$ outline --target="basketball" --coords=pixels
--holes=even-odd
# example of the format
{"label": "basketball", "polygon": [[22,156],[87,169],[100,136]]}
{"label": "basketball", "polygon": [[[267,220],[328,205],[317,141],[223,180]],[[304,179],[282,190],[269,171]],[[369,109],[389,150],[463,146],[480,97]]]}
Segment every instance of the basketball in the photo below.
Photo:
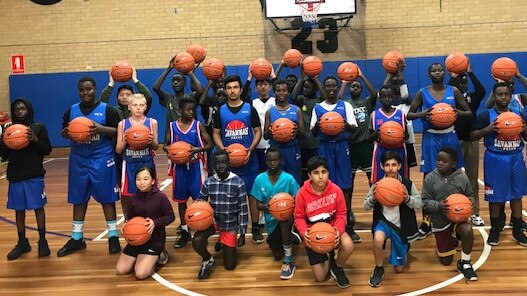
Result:
{"label": "basketball", "polygon": [[167,149],[167,155],[170,160],[176,164],[181,165],[188,163],[191,157],[191,152],[192,146],[188,143],[184,141],[179,141],[172,143]]}
{"label": "basketball", "polygon": [[225,148],[227,149],[226,150],[229,154],[229,163],[231,167],[239,167],[243,165],[248,154],[246,147],[241,144],[237,143],[234,143]]}
{"label": "basketball", "polygon": [[28,146],[30,142],[29,141],[27,134],[29,131],[27,126],[20,124],[13,124],[6,128],[2,139],[5,145],[9,148],[15,150],[20,150]]}
{"label": "basketball", "polygon": [[126,222],[123,226],[122,231],[124,237],[128,244],[135,246],[139,246],[144,244],[150,239],[151,235],[147,231],[147,225],[146,227],[147,222],[145,218],[141,217],[134,217]]}
{"label": "basketball", "polygon": [[451,221],[456,223],[461,222],[465,222],[471,216],[472,212],[472,204],[469,198],[462,194],[457,193],[449,195],[445,200],[445,203],[449,210],[447,214],[447,218]]}
{"label": "basketball", "polygon": [[513,77],[517,75],[517,71],[518,71],[517,65],[515,61],[509,58],[505,57],[503,57],[496,59],[492,64],[491,68],[491,72],[494,77],[501,80],[508,81],[512,79]]}
{"label": "basketball", "polygon": [[222,77],[225,71],[225,67],[222,61],[218,59],[212,58],[210,59],[205,60],[202,67],[203,73],[209,80],[216,80]]}
{"label": "basketball", "polygon": [[376,200],[383,206],[392,207],[400,205],[403,202],[407,195],[407,191],[405,186],[398,180],[394,178],[386,177],[379,180],[375,185],[373,194]]}
{"label": "basketball", "polygon": [[89,140],[91,135],[90,134],[90,129],[94,124],[92,120],[81,116],[82,117],[77,117],[70,121],[68,125],[68,134],[73,141],[80,142],[84,142]]}
{"label": "basketball", "polygon": [[263,80],[268,78],[271,74],[272,70],[272,64],[267,60],[263,58],[258,58],[251,63],[251,68],[250,70],[253,77],[259,80]]}
{"label": "basketball", "polygon": [[388,121],[380,126],[379,131],[379,144],[383,147],[390,149],[398,148],[402,147],[404,143],[404,139],[405,135],[403,126],[397,122],[393,121]]}
{"label": "basketball", "polygon": [[386,72],[392,74],[396,74],[398,71],[398,62],[400,59],[404,59],[403,55],[397,51],[390,51],[384,55],[382,62],[382,65]]}
{"label": "basketball", "polygon": [[289,49],[284,53],[283,58],[284,63],[287,67],[292,68],[297,67],[299,66],[302,59],[302,54],[299,50],[295,49]]}
{"label": "basketball", "polygon": [[280,193],[278,193],[271,197],[268,203],[269,213],[278,221],[285,221],[293,217],[295,203],[294,198],[290,194],[283,192]]}
{"label": "basketball", "polygon": [[3,122],[8,120],[9,118],[9,113],[5,112],[6,111],[1,111],[0,114],[0,122]]}
{"label": "basketball", "polygon": [[145,149],[149,143],[150,129],[142,124],[137,124],[132,126],[126,130],[126,142],[130,148],[134,150],[138,150]]}
{"label": "basketball", "polygon": [[194,70],[195,66],[195,61],[193,57],[190,53],[186,52],[180,52],[182,53],[177,53],[174,59],[173,64],[174,68],[180,72],[184,74],[187,74],[193,70]]}
{"label": "basketball", "polygon": [[358,76],[359,72],[358,71],[358,67],[355,63],[349,62],[344,62],[338,67],[337,72],[339,78],[343,81],[353,82]]}
{"label": "basketball", "polygon": [[187,53],[191,54],[195,61],[195,63],[200,63],[205,60],[206,55],[206,51],[204,47],[198,44],[192,44],[187,47],[186,50]]}
{"label": "basketball", "polygon": [[498,139],[508,141],[514,140],[518,140],[521,132],[522,132],[524,127],[524,123],[521,117],[515,113],[511,112],[503,112],[495,119],[495,123],[498,133]]}
{"label": "basketball", "polygon": [[197,200],[188,206],[187,210],[185,212],[185,220],[188,226],[192,229],[196,231],[202,231],[210,227],[213,223],[214,214],[213,210],[211,206],[208,202],[201,200]]}
{"label": "basketball", "polygon": [[430,112],[430,123],[435,127],[439,129],[445,129],[452,126],[456,120],[457,116],[455,109],[450,105],[446,103],[436,103],[432,108]]}
{"label": "basketball", "polygon": [[273,139],[278,142],[283,143],[289,142],[293,137],[293,131],[295,127],[295,123],[292,121],[286,118],[280,118],[276,120],[271,124],[271,128]]}
{"label": "basketball", "polygon": [[448,72],[458,74],[462,74],[468,69],[469,61],[467,57],[461,52],[454,52],[447,56],[446,60],[445,61],[445,65]]}
{"label": "basketball", "polygon": [[332,111],[328,112],[326,112],[320,119],[320,128],[323,133],[327,135],[334,136],[340,134],[344,129],[345,124],[344,119],[339,113]]}
{"label": "basketball", "polygon": [[313,251],[320,254],[325,254],[331,252],[335,247],[335,243],[337,232],[330,223],[323,222],[318,222],[311,226],[308,232],[308,235],[311,241],[310,246]]}
{"label": "basketball", "polygon": [[314,56],[307,56],[303,61],[303,70],[306,76],[313,77],[320,75],[323,69],[323,64],[321,60],[318,57]]}
{"label": "basketball", "polygon": [[114,80],[120,82],[124,82],[128,81],[133,78],[132,77],[133,71],[132,65],[124,61],[119,61],[112,65],[111,70],[111,75]]}

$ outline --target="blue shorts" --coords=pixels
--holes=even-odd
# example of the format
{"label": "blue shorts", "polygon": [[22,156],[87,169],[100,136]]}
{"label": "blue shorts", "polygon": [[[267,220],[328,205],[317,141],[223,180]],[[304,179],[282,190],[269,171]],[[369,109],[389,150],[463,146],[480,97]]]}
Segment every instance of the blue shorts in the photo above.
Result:
{"label": "blue shorts", "polygon": [[329,179],[343,190],[352,188],[351,177],[352,179],[351,166],[351,160],[348,143],[347,141],[343,141],[339,142],[320,142],[319,155],[327,159],[329,174]]}
{"label": "blue shorts", "polygon": [[301,160],[300,149],[299,145],[292,145],[288,146],[280,147],[282,158],[281,166],[282,170],[292,175],[295,179],[298,184],[301,184]]}
{"label": "blue shorts", "polygon": [[44,189],[44,177],[43,176],[17,182],[10,182],[8,187],[7,208],[18,211],[19,210],[34,210],[42,208],[47,202],[47,198]]}
{"label": "blue shorts", "polygon": [[258,174],[258,172],[257,171],[246,175],[237,175],[244,181],[247,194],[250,194],[251,191],[256,178]]}
{"label": "blue shorts", "polygon": [[409,244],[407,243],[403,243],[401,238],[398,233],[391,228],[383,221],[379,221],[377,225],[376,225],[374,229],[374,233],[380,231],[384,233],[386,238],[391,240],[391,248],[389,260],[389,263],[395,266],[402,266],[406,265],[407,257],[407,252]]}
{"label": "blue shorts", "polygon": [[525,163],[523,155],[521,151],[513,154],[499,154],[491,152],[487,150],[484,155],[484,187],[485,201],[490,202],[504,202],[516,199],[521,199],[523,195],[527,195],[527,177]]}
{"label": "blue shorts", "polygon": [[[130,197],[136,193],[137,191],[136,183],[135,179],[135,175],[138,169],[145,166],[153,169],[155,175],[155,166],[154,159],[148,161],[144,161],[128,162],[123,159],[121,166],[121,179],[120,183],[121,195],[124,196]],[[154,180],[157,178],[154,174]]]}
{"label": "blue shorts", "polygon": [[400,171],[399,169],[399,174],[404,177],[408,178],[408,170],[407,159],[406,146],[403,145],[403,147],[395,149],[391,149],[385,148],[375,143],[373,152],[372,163],[372,181],[371,179],[372,184],[383,178],[385,174],[382,168],[381,159],[382,154],[386,151],[391,150],[397,152],[403,161],[402,160],[402,165]]}
{"label": "blue shorts", "polygon": [[422,145],[422,157],[420,169],[420,172],[427,173],[433,171],[436,167],[436,163],[437,155],[440,149],[444,147],[450,147],[454,148],[457,152],[457,161],[456,168],[460,168],[464,166],[464,160],[463,155],[459,141],[455,133],[453,132],[448,133],[444,134],[433,134],[425,131],[423,132]]}
{"label": "blue shorts", "polygon": [[78,205],[88,203],[91,196],[99,203],[112,203],[119,200],[118,192],[119,190],[117,182],[117,172],[114,155],[107,155],[97,158],[91,158],[70,154],[69,163],[68,192],[68,203]]}
{"label": "blue shorts", "polygon": [[191,164],[185,165],[172,165],[172,173],[171,175],[173,179],[172,187],[173,189],[173,200],[179,203],[186,203],[189,197],[190,197],[194,200],[199,197],[200,190],[204,180],[209,176],[202,161],[198,160],[197,162]]}

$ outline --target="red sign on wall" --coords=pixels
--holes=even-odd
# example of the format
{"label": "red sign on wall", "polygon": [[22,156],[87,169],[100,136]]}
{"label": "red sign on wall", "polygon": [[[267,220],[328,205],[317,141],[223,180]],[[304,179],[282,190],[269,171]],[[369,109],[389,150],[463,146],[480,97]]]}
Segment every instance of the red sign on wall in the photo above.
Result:
{"label": "red sign on wall", "polygon": [[24,55],[20,54],[21,55],[13,55],[12,58],[12,73],[15,74],[25,73]]}

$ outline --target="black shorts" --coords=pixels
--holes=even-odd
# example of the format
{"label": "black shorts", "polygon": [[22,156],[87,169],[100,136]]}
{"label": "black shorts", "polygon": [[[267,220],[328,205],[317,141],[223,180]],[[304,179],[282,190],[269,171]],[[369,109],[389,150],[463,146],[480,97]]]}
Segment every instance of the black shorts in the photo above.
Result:
{"label": "black shorts", "polygon": [[129,256],[133,257],[137,257],[139,254],[152,255],[157,256],[155,255],[160,255],[163,250],[163,248],[162,247],[154,246],[147,244],[139,246],[133,246],[129,244],[128,243],[124,249],[123,248],[123,253]]}
{"label": "black shorts", "polygon": [[277,226],[274,231],[270,234],[268,234],[267,242],[270,248],[271,249],[278,250],[282,250],[283,248],[283,241],[282,241],[280,228],[281,227]]}
{"label": "black shorts", "polygon": [[308,257],[309,263],[311,266],[318,264],[323,263],[329,260],[328,253],[322,254],[315,252],[310,248],[309,247],[305,247],[306,251]]}

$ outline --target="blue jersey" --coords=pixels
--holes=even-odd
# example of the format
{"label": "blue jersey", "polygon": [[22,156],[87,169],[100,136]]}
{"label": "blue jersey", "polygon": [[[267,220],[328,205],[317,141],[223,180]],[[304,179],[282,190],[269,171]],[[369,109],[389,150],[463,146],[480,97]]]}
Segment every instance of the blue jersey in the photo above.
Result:
{"label": "blue jersey", "polygon": [[375,131],[379,130],[380,126],[386,122],[390,121],[394,121],[398,123],[402,126],[405,131],[406,129],[406,125],[405,127],[406,122],[404,113],[400,110],[396,109],[391,115],[387,115],[381,110],[383,109],[378,109],[372,113],[372,122],[373,130]]}
{"label": "blue jersey", "polygon": [[[98,158],[102,156],[114,154],[112,138],[104,134],[93,134],[89,140],[84,142],[79,142],[71,141],[71,153],[74,154],[85,157],[91,157]],[[78,117],[86,117],[99,124],[106,125],[106,103],[101,102],[90,114],[86,115],[81,112],[79,103],[73,105],[70,110],[70,121]]]}
{"label": "blue jersey", "polygon": [[[155,152],[152,147],[150,143],[146,148],[139,150],[135,150],[131,149],[127,144],[122,154],[123,160],[129,163],[134,162],[145,162],[153,160],[155,156]],[[123,133],[126,133],[129,128],[133,125],[130,118],[124,120],[123,129]],[[142,124],[149,128],[152,133],[152,118],[145,117],[143,122],[140,124]]]}
{"label": "blue jersey", "polygon": [[[179,127],[178,121],[174,121],[170,123],[170,127],[171,143],[179,141],[183,141],[188,143],[194,147],[204,147],[203,142],[201,137],[200,128],[201,123],[197,120],[193,119],[188,129],[184,131]],[[198,162],[199,159],[203,159],[203,153],[202,152],[198,153],[195,153],[189,162],[191,164]]]}
{"label": "blue jersey", "polygon": [[[319,141],[328,142],[336,142],[347,141],[350,135],[348,131],[345,130],[339,134],[335,136],[331,136],[327,135],[322,132],[319,133],[318,136]],[[345,122],[347,117],[344,101],[340,100],[339,99],[335,107],[332,111],[339,113],[343,118]],[[319,119],[326,113],[331,111],[324,109],[320,104],[316,104],[314,108],[317,118]]]}
{"label": "blue jersey", "polygon": [[[511,154],[519,152],[521,153],[524,147],[524,143],[520,136],[513,140],[502,140],[498,138],[498,134],[494,131],[484,136],[484,140],[483,142],[486,149],[495,153],[502,154]],[[493,108],[486,111],[489,113],[489,122],[487,125],[493,122],[499,115],[496,110]],[[515,109],[511,109],[511,111],[519,115],[519,112]]]}
{"label": "blue jersey", "polygon": [[[454,107],[456,106],[456,102],[452,86],[446,84],[444,96],[439,102],[431,95],[426,87],[421,88],[422,93],[423,97],[423,105],[421,109],[426,110],[433,107],[437,103],[445,103],[450,105]],[[425,133],[428,129],[433,128],[429,122],[423,119],[423,130]]]}
{"label": "blue jersey", "polygon": [[[287,110],[278,110],[276,106],[272,106],[269,110],[270,114],[270,122],[272,123],[281,118],[286,118],[292,121],[298,126],[299,120],[298,116],[298,112],[299,108],[295,105],[290,105]],[[282,143],[278,142],[271,138],[270,141],[271,146],[278,147],[280,148],[286,146],[298,145],[298,139],[295,137],[290,141],[286,143]]]}

